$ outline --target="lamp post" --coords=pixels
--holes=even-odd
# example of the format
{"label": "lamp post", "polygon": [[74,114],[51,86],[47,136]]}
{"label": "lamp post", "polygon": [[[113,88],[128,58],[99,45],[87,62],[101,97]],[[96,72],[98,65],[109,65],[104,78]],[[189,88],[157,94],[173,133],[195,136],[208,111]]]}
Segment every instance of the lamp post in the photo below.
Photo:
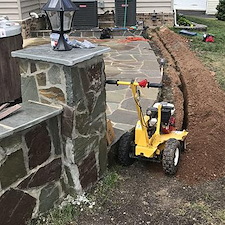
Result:
{"label": "lamp post", "polygon": [[78,10],[78,9],[75,4],[70,1],[72,0],[49,0],[43,7],[42,9],[46,12],[47,16],[48,17],[51,24],[52,29],[52,33],[57,33],[59,34],[59,38],[57,44],[53,49],[59,51],[67,51],[72,49],[72,46],[68,45],[68,44],[65,39],[64,34],[65,33],[70,32],[73,18],[76,10]]}

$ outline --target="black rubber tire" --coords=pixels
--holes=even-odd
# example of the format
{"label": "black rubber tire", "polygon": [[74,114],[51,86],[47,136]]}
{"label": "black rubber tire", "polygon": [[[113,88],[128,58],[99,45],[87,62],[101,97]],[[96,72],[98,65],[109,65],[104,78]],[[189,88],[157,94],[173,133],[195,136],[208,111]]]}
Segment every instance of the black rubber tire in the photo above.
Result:
{"label": "black rubber tire", "polygon": [[180,148],[181,152],[184,152],[186,149],[186,140],[182,141],[180,141]]}
{"label": "black rubber tire", "polygon": [[124,166],[128,166],[132,164],[135,160],[135,159],[130,157],[130,154],[132,150],[132,144],[134,141],[134,133],[132,132],[126,132],[120,139],[118,149],[118,160],[120,164]]}
{"label": "black rubber tire", "polygon": [[176,174],[178,167],[180,159],[180,152],[181,154],[180,147],[180,143],[178,140],[174,139],[169,139],[166,143],[163,151],[162,162],[163,169],[166,175],[172,175]]}

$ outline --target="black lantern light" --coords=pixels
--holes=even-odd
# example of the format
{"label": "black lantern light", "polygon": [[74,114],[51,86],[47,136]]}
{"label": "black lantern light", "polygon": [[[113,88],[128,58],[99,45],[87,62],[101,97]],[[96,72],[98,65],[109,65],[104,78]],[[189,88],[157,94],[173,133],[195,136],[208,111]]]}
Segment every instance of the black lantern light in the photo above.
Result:
{"label": "black lantern light", "polygon": [[52,30],[53,33],[57,33],[59,34],[59,38],[57,44],[54,48],[54,50],[63,51],[67,51],[72,49],[72,46],[68,45],[68,44],[65,39],[64,34],[65,33],[70,32],[73,18],[74,16],[75,11],[78,10],[78,9],[75,4],[70,1],[72,0],[49,0],[42,8],[46,13],[48,17],[51,24]]}

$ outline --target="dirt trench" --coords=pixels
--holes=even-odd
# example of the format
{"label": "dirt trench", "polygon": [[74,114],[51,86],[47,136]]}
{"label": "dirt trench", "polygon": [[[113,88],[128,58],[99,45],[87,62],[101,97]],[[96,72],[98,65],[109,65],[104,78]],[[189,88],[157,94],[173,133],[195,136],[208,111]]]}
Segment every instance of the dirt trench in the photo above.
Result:
{"label": "dirt trench", "polygon": [[[225,138],[224,126],[225,120],[225,112],[224,105],[225,95],[218,87],[211,73],[190,50],[188,40],[180,36],[167,29],[162,29],[156,33],[152,34],[154,42],[151,46],[156,51],[168,60],[164,78],[165,87],[163,90],[166,94],[162,100],[167,101],[172,100],[176,107],[176,114],[177,124],[179,128],[187,128],[189,132],[188,139],[187,151],[183,154],[177,176],[165,176],[161,164],[153,163],[146,161],[137,161],[129,167],[119,167],[111,168],[112,171],[116,171],[118,178],[112,189],[106,190],[107,195],[101,192],[97,195],[96,202],[94,209],[85,210],[80,213],[72,225],[134,225],[143,224],[166,225],[170,224],[185,225],[198,224],[198,225],[221,224],[225,224],[224,214],[225,204],[225,158],[223,154],[225,150],[224,146]],[[153,46],[157,43],[157,47]],[[104,184],[99,190],[104,187]]]}
{"label": "dirt trench", "polygon": [[176,109],[176,121],[178,129],[187,129],[189,133],[187,140],[187,151],[182,155],[182,159],[177,177],[189,183],[195,183],[200,181],[211,180],[225,175],[225,109],[224,105],[225,101],[225,94],[218,86],[214,78],[213,74],[199,59],[190,49],[188,39],[177,34],[167,28],[163,28],[152,34],[154,42],[160,49],[162,54],[167,60],[167,67],[165,72],[168,77],[164,83],[169,86],[172,93],[173,99]]}

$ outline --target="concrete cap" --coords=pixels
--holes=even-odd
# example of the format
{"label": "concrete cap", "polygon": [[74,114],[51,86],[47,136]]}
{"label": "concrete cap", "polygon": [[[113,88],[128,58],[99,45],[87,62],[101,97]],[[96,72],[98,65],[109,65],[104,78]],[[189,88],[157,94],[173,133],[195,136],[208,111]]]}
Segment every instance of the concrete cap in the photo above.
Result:
{"label": "concrete cap", "polygon": [[29,102],[25,102],[20,104],[21,105],[21,109],[0,121],[0,140],[17,132],[22,131],[26,129],[36,125],[46,120],[61,114],[62,110],[63,112],[62,106],[53,106],[43,104],[38,102],[30,101]]}
{"label": "concrete cap", "polygon": [[88,49],[73,48],[71,51],[55,51],[51,48],[50,44],[48,45],[42,45],[14,51],[11,53],[12,57],[41,61],[53,63],[60,64],[67,66],[72,66],[76,64],[92,58],[96,56],[99,56],[106,52],[110,51],[110,48],[103,46],[98,46],[94,48]]}

